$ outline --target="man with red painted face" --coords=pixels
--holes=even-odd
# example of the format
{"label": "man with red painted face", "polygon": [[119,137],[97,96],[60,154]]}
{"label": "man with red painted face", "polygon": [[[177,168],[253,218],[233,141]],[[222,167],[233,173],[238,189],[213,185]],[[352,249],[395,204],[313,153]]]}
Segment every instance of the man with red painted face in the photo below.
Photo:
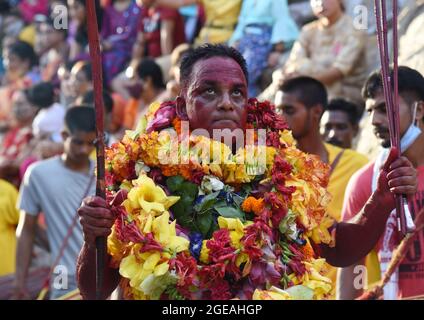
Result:
{"label": "man with red painted face", "polygon": [[[210,135],[214,129],[246,129],[247,75],[246,64],[240,53],[234,49],[220,45],[212,45],[206,44],[196,49],[184,58],[181,65],[181,77],[182,89],[177,101],[177,112],[180,117],[189,121],[190,129],[205,129]],[[339,223],[333,227],[336,243],[335,247],[320,245],[321,256],[325,257],[329,263],[339,266],[347,266],[364,256],[372,249],[382,232],[387,218],[391,211],[395,207],[394,194],[399,193],[414,193],[416,186],[415,170],[406,158],[401,158],[394,161],[391,156],[380,176],[378,187],[364,206],[358,218],[352,223]],[[95,241],[96,237],[105,237],[109,235],[115,219],[110,206],[106,201],[98,197],[89,197],[84,200],[82,205],[78,211],[84,234],[84,244],[79,256],[77,268],[79,289],[84,299],[95,299],[95,270],[96,250]],[[107,298],[118,285],[120,278],[118,269],[110,268],[106,262],[102,294],[102,298]],[[412,178],[399,180],[395,178],[404,175]]]}

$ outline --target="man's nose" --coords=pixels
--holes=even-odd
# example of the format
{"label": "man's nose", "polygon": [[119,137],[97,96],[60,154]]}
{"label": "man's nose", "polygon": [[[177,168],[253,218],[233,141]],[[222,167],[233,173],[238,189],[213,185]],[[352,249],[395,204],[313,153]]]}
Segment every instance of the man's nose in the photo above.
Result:
{"label": "man's nose", "polygon": [[233,101],[232,103],[230,93],[223,93],[222,98],[218,106],[218,110],[219,109],[227,111],[232,111],[234,108]]}
{"label": "man's nose", "polygon": [[93,146],[91,145],[86,144],[82,146],[81,147],[80,151],[82,155],[88,155],[86,156],[90,155],[93,149]]}
{"label": "man's nose", "polygon": [[371,123],[373,126],[377,126],[382,124],[382,118],[377,112],[373,111],[370,116],[371,118]]}

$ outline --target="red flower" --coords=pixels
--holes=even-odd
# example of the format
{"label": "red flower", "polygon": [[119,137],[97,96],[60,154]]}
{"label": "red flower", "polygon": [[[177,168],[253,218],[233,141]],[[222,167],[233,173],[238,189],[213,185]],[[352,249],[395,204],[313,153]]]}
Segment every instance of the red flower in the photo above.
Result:
{"label": "red flower", "polygon": [[266,145],[270,147],[280,148],[280,138],[278,133],[276,132],[271,132],[273,131],[269,132],[268,131],[266,138]]}
{"label": "red flower", "polygon": [[306,271],[306,267],[305,266],[302,262],[305,258],[304,254],[299,250],[295,247],[295,245],[290,244],[289,247],[290,251],[294,254],[291,258],[290,262],[288,264],[289,266],[296,275],[299,276],[303,275]]}
{"label": "red flower", "polygon": [[197,263],[195,259],[187,253],[185,252],[177,255],[176,258],[169,260],[170,268],[175,270],[178,276],[178,280],[177,285],[178,290],[185,298],[190,299],[191,297],[191,293],[190,289],[195,283],[196,278],[197,274]]}
{"label": "red flower", "polygon": [[157,251],[161,251],[164,249],[163,248],[154,238],[152,233],[148,233],[147,235],[143,236],[140,242],[144,245],[143,246],[140,250],[140,252]]}
{"label": "red flower", "polygon": [[205,175],[203,171],[199,170],[194,170],[196,171],[192,172],[191,179],[189,180],[195,184],[200,185],[204,176]]}
{"label": "red flower", "polygon": [[213,286],[210,287],[210,299],[213,300],[227,300],[231,299],[233,295],[231,292],[230,287],[227,281],[223,280],[213,282]]}

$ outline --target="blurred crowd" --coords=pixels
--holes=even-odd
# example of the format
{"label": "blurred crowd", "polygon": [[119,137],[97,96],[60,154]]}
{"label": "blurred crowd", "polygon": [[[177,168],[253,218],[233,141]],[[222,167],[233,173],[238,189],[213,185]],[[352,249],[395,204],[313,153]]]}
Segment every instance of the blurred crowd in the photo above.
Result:
{"label": "blurred crowd", "polygon": [[[106,142],[110,145],[122,138],[126,130],[134,129],[151,103],[176,99],[180,90],[179,65],[185,54],[202,43],[225,43],[238,49],[246,59],[249,73],[249,96],[272,101],[288,120],[300,149],[318,155],[333,168],[329,189],[334,198],[328,210],[336,220],[341,220],[344,194],[350,177],[379,153],[380,143],[374,134],[370,112],[366,112],[365,96],[361,91],[370,73],[379,66],[372,1],[362,0],[93,0],[95,3],[102,51]],[[63,264],[72,267],[82,242],[81,227],[73,224],[75,213],[85,195],[94,193],[90,173],[95,160],[93,124],[86,119],[94,119],[93,75],[88,48],[86,0],[2,0],[0,6],[0,277],[11,275],[11,286],[22,288],[30,270],[51,265],[59,256]],[[424,43],[419,47],[418,35],[413,32],[424,25],[424,1],[400,1],[400,62],[423,72]],[[302,114],[298,108],[322,105],[321,111]],[[380,274],[370,271],[369,281],[375,281]],[[75,288],[75,281],[69,281],[69,293]],[[336,279],[336,269],[331,269],[331,276]],[[410,53],[411,43],[418,47]],[[377,259],[375,252],[368,260]],[[78,135],[81,130],[90,134]],[[70,229],[73,236],[66,236]]]}

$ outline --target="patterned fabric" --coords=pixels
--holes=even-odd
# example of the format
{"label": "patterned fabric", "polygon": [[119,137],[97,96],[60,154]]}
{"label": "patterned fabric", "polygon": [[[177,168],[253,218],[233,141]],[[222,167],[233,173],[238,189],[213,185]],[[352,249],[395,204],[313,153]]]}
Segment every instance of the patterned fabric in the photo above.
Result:
{"label": "patterned fabric", "polygon": [[286,72],[290,73],[294,72],[306,75],[313,76],[330,68],[336,68],[342,72],[345,78],[327,87],[330,97],[341,97],[349,98],[355,101],[361,101],[360,89],[364,82],[366,77],[365,38],[363,33],[355,29],[351,18],[344,14],[336,23],[329,27],[325,27],[320,19],[304,26],[301,32],[299,39],[294,45],[288,61],[286,65]]}
{"label": "patterned fabric", "polygon": [[113,47],[111,50],[103,52],[103,68],[106,82],[109,83],[118,73],[122,71],[130,59],[133,45],[136,39],[137,33],[137,29],[141,12],[140,8],[133,2],[125,11],[121,12],[118,11],[111,5],[106,8],[103,15],[102,31],[101,32],[102,39],[111,42]]}
{"label": "patterned fabric", "polygon": [[0,159],[5,158],[3,159],[13,160],[18,159],[22,151],[32,138],[32,131],[31,127],[24,127],[22,128],[15,128],[9,131],[4,138],[2,147],[0,153]]}
{"label": "patterned fabric", "polygon": [[257,82],[263,71],[267,66],[267,58],[272,48],[272,45],[270,41],[272,32],[272,27],[265,25],[251,25],[244,28],[244,36],[240,39],[239,50],[246,60],[248,69],[249,79],[248,93],[250,97],[254,97],[258,95],[260,91]]}

